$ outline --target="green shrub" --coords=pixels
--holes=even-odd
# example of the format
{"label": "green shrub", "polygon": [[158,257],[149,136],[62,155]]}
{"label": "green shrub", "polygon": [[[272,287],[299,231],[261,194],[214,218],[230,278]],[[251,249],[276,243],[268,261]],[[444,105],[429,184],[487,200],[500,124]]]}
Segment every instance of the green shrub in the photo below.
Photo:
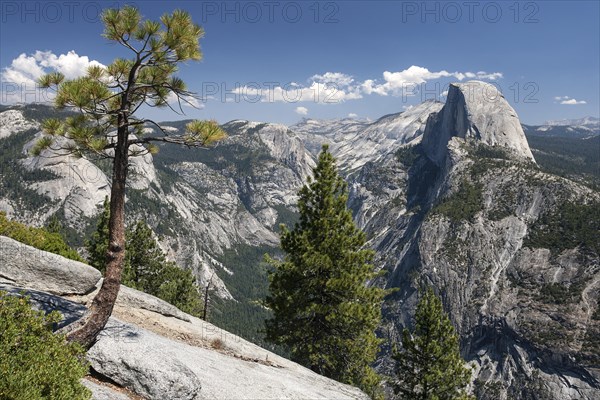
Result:
{"label": "green shrub", "polygon": [[60,255],[66,258],[82,262],[84,262],[83,258],[65,242],[62,236],[58,233],[53,233],[44,228],[39,228],[29,227],[16,221],[9,220],[4,212],[0,212],[0,235],[9,237],[25,244],[36,248],[45,251]]}
{"label": "green shrub", "polygon": [[485,158],[498,159],[509,160],[510,156],[507,150],[503,148],[495,146],[490,146],[482,144],[478,144],[471,152],[472,156],[479,158]]}
{"label": "green shrub", "polygon": [[598,233],[600,230],[600,203],[580,204],[569,202],[564,202],[555,209],[543,215],[536,221],[524,243],[525,246],[533,248],[546,248],[557,254],[567,249],[571,249],[581,246],[600,254],[600,242],[598,239]]}
{"label": "green shrub", "polygon": [[557,283],[552,283],[550,284],[545,284],[541,289],[539,295],[537,299],[546,303],[561,304],[565,304],[571,301],[573,297],[573,295],[569,289],[569,288],[564,285]]}
{"label": "green shrub", "polygon": [[483,209],[482,188],[478,185],[472,184],[466,180],[463,180],[460,185],[459,189],[455,193],[448,197],[441,203],[432,210],[432,213],[442,214],[455,222],[462,220],[472,220],[476,214]]}
{"label": "green shrub", "polygon": [[60,315],[57,311],[44,316],[43,312],[32,309],[28,297],[12,296],[0,290],[0,399],[13,400],[43,399],[70,400],[89,399],[92,393],[79,382],[87,373],[87,366],[83,361],[85,352],[79,345],[66,343],[63,336],[52,334],[52,325],[60,320]]}

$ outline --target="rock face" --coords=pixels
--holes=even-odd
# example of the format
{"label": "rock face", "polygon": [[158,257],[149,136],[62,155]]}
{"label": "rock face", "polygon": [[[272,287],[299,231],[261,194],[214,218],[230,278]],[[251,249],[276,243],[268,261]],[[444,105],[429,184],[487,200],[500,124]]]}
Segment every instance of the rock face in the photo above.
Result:
{"label": "rock face", "polygon": [[[479,399],[543,398],[548,399],[596,399],[600,394],[600,362],[597,349],[600,324],[596,316],[600,294],[600,256],[593,247],[581,245],[545,247],[531,238],[544,227],[542,220],[555,218],[563,228],[570,224],[559,208],[573,204],[590,210],[600,204],[600,195],[590,188],[543,172],[534,164],[519,129],[510,131],[513,110],[502,106],[486,117],[473,110],[462,85],[454,85],[447,101],[457,99],[429,118],[421,146],[413,147],[412,158],[389,157],[382,162],[367,164],[351,181],[351,205],[378,256],[376,265],[388,273],[376,284],[400,289],[384,306],[385,323],[382,332],[392,343],[399,340],[402,328],[412,326],[412,314],[418,299],[417,288],[429,284],[439,293],[461,338],[463,357],[475,367],[475,389]],[[380,364],[381,371],[391,372],[390,359],[383,357]],[[552,290],[568,292],[567,297],[554,297]]]}
{"label": "rock face", "polygon": [[98,341],[88,352],[88,358],[94,370],[104,376],[109,377],[119,385],[128,388],[147,399],[160,399],[169,398],[186,400],[199,399],[202,387],[201,382],[191,369],[182,361],[182,357],[189,354],[190,350],[183,346],[178,353],[176,346],[169,346],[170,341],[130,325],[111,320],[101,334]]}
{"label": "rock face", "polygon": [[[190,321],[188,314],[181,311],[176,307],[156,297],[132,288],[125,286],[121,286],[117,297],[116,306],[134,308],[146,310],[165,316],[177,318],[183,321]],[[97,283],[94,291],[83,296],[69,296],[69,298],[85,304],[90,305],[93,299],[102,285],[103,279],[100,279]]]}
{"label": "rock face", "polygon": [[[87,159],[73,156],[64,151],[53,151],[47,148],[40,155],[35,157],[29,156],[21,161],[23,166],[30,171],[41,170],[49,172],[54,175],[57,179],[32,183],[29,187],[40,194],[49,198],[51,202],[57,202],[56,206],[62,208],[66,221],[74,221],[95,216],[98,212],[98,208],[110,192],[109,180],[100,168]],[[39,133],[24,146],[24,153],[28,155],[29,151],[43,134]],[[56,138],[57,146],[67,146],[67,140],[63,138]]]}
{"label": "rock face", "polygon": [[[161,245],[171,259],[194,272],[201,287],[209,284],[220,298],[235,300],[223,280],[237,273],[221,263],[224,251],[246,246],[274,247],[278,244],[277,230],[280,222],[287,221],[293,213],[297,190],[311,171],[314,160],[301,141],[284,126],[237,120],[224,125],[230,137],[211,150],[186,149],[175,146],[165,146],[155,158],[149,155],[132,158],[129,178],[127,215],[130,221],[144,219],[162,239]],[[14,182],[10,182],[10,191],[0,193],[0,209],[11,217],[36,226],[44,225],[50,216],[57,215],[64,225],[78,234],[89,231],[110,188],[106,165],[85,157],[76,158],[59,151],[45,150],[40,157],[31,157],[28,152],[42,133],[32,133],[31,128],[39,127],[39,122],[25,118],[21,110],[8,110],[0,114],[11,133],[2,139],[7,147],[18,151],[14,155]],[[184,128],[186,121],[165,124],[164,129],[174,132]],[[40,112],[40,121],[53,111],[36,105],[30,113]],[[32,192],[38,197],[35,202],[24,202],[28,196],[18,194]]]}
{"label": "rock face", "polygon": [[7,111],[0,113],[0,139],[7,138],[13,134],[31,129],[35,129],[39,128],[39,123],[26,119],[21,110],[7,110]]}
{"label": "rock face", "polygon": [[26,245],[7,237],[0,236],[0,282],[28,288],[41,290],[58,295],[69,294],[86,294],[93,290],[101,275],[99,271],[88,265],[75,261],[66,259],[60,256],[42,251]]}
{"label": "rock face", "polygon": [[100,385],[92,381],[87,379],[83,379],[82,384],[88,388],[92,393],[92,400],[130,400],[129,396],[126,395],[113,390],[105,386]]}
{"label": "rock face", "polygon": [[[192,316],[179,312],[177,318],[171,317],[174,313],[158,299],[123,287],[126,296],[117,302],[113,315],[133,321],[137,321],[138,325],[121,321],[113,316],[86,355],[96,375],[115,383],[138,395],[150,400],[177,399],[275,399],[369,399],[359,389],[325,378],[303,367]],[[82,317],[87,310],[83,305],[32,287],[55,290],[55,283],[46,281],[46,272],[56,263],[68,263],[63,257],[43,254],[35,264],[41,272],[29,275],[26,286],[0,283],[0,289],[17,296],[28,295],[35,307],[46,312],[58,311],[64,316],[59,328]],[[95,400],[128,398],[92,382],[83,382],[93,390]],[[88,278],[85,268],[71,269],[72,279],[63,284],[82,282]],[[9,275],[14,267],[1,262],[0,275]],[[63,292],[76,294],[79,290],[77,286]],[[70,298],[84,303],[87,298],[70,296]],[[21,253],[22,259],[27,259],[31,253]]]}
{"label": "rock face", "polygon": [[273,354],[262,360],[250,360],[233,357],[217,351],[176,342],[126,323],[112,320],[96,343],[87,354],[94,370],[123,386],[148,399],[162,400],[166,398],[181,399],[303,399],[311,398],[334,399],[368,399],[358,390],[320,376],[307,369],[294,365],[288,361],[281,365],[274,367],[268,363],[282,360]]}
{"label": "rock face", "polygon": [[430,116],[423,137],[423,147],[429,158],[440,166],[447,152],[446,147],[452,136],[491,146],[495,146],[509,149],[515,156],[533,160],[533,156],[530,150],[524,133],[516,113],[496,87],[491,84],[478,81],[470,81],[465,83],[457,83],[451,84],[448,93],[446,103],[440,112]]}
{"label": "rock face", "polygon": [[330,144],[330,150],[336,157],[341,170],[349,173],[355,171],[369,162],[378,162],[394,152],[398,147],[410,143],[416,144],[421,138],[429,115],[440,110],[444,104],[434,101],[427,101],[400,113],[387,115],[373,122],[351,119],[345,119],[337,121],[323,121],[306,119],[290,128],[301,137],[312,154],[316,157],[321,148],[321,144]]}

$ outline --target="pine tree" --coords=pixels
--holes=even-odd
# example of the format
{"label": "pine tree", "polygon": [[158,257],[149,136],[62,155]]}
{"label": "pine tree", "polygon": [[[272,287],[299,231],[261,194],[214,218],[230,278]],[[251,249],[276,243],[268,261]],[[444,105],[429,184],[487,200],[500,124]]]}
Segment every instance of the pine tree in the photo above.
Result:
{"label": "pine tree", "polygon": [[143,221],[138,221],[133,228],[127,229],[127,242],[126,259],[123,278],[123,284],[158,297],[177,307],[183,311],[198,317],[202,314],[200,295],[195,278],[190,270],[181,269],[173,262],[168,261],[163,251],[159,246],[153,235],[151,228]]}
{"label": "pine tree", "polygon": [[402,349],[393,352],[396,363],[397,380],[394,384],[394,390],[399,399],[424,400],[452,400],[473,399],[464,391],[471,378],[471,372],[460,355],[458,337],[450,320],[444,312],[440,298],[429,288],[424,293],[417,306],[415,317],[415,328],[411,334],[406,328],[403,332]]}
{"label": "pine tree", "polygon": [[365,234],[357,228],[347,207],[348,194],[346,182],[338,175],[334,158],[324,145],[313,176],[300,191],[298,206],[300,213],[300,220],[291,231],[282,225],[281,246],[286,254],[284,261],[268,260],[275,270],[270,274],[270,294],[265,302],[273,310],[273,318],[266,321],[267,339],[274,343],[288,346],[293,360],[310,368],[316,372],[334,379],[360,387],[376,398],[378,392],[379,378],[370,365],[374,361],[381,342],[374,333],[381,319],[381,305],[386,292],[382,289],[367,286],[368,282],[377,276],[371,263],[374,254],[372,250],[365,249]]}
{"label": "pine tree", "polygon": [[[122,284],[160,298],[177,307],[181,310],[192,315],[200,317],[203,311],[201,299],[195,278],[191,271],[182,269],[173,262],[168,261],[163,251],[155,240],[151,228],[143,221],[138,221],[134,226],[126,229],[126,252],[122,280]],[[107,199],[104,204],[104,211],[99,218],[96,230],[87,244],[89,255],[88,262],[93,266],[104,273],[104,259],[109,237],[107,225],[108,221],[109,205]]]}
{"label": "pine tree", "polygon": [[140,220],[134,226],[127,229],[126,234],[127,241],[126,250],[125,266],[123,274],[123,284],[150,294],[156,294],[162,282],[160,277],[162,269],[166,267],[167,262],[164,254],[154,238],[153,233],[149,226],[145,222]]}
{"label": "pine tree", "polygon": [[49,219],[46,224],[46,230],[51,233],[59,234],[60,236],[64,238],[63,231],[63,226],[58,217],[55,213]]}
{"label": "pine tree", "polygon": [[[105,259],[105,278],[85,317],[62,329],[69,341],[75,341],[90,348],[109,319],[117,298],[125,262],[125,196],[130,158],[158,151],[157,143],[172,143],[194,147],[205,147],[225,137],[225,133],[215,121],[193,121],[187,124],[184,134],[168,135],[155,121],[138,115],[141,107],[170,107],[169,98],[175,97],[183,114],[182,103],[193,105],[192,93],[187,90],[184,81],[175,75],[180,63],[190,60],[200,60],[202,56],[199,44],[204,29],[193,22],[189,13],[179,10],[163,15],[159,21],[144,20],[136,7],[126,6],[120,9],[106,9],[102,14],[105,38],[122,46],[132,58],[118,58],[106,67],[95,65],[89,67],[85,76],[70,80],[57,71],[43,76],[38,81],[41,88],[56,88],[55,105],[59,108],[70,108],[78,113],[63,121],[55,118],[48,119],[41,125],[45,134],[32,148],[32,155],[43,156],[48,152],[78,156],[88,155],[111,159],[112,165],[108,247]],[[145,134],[144,126],[154,126],[160,133],[149,136]]]}
{"label": "pine tree", "polygon": [[175,263],[167,262],[165,266],[161,271],[159,276],[162,282],[158,288],[156,296],[174,305],[184,312],[200,318],[203,314],[203,309],[199,291],[194,276],[190,270],[179,268]]}
{"label": "pine tree", "polygon": [[104,273],[106,264],[106,253],[108,248],[109,238],[109,230],[108,226],[110,214],[110,209],[108,196],[106,196],[103,205],[103,210],[98,219],[97,226],[90,239],[86,241],[86,247],[88,254],[88,263],[95,268]]}

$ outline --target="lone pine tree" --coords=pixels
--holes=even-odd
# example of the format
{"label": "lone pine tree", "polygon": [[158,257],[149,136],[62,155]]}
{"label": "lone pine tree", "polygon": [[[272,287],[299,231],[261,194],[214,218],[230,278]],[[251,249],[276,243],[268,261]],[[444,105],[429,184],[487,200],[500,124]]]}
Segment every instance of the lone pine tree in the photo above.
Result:
{"label": "lone pine tree", "polygon": [[[203,29],[193,22],[189,14],[179,10],[163,15],[159,21],[143,20],[138,10],[130,5],[120,9],[107,9],[102,15],[104,26],[104,37],[122,46],[133,55],[131,59],[119,58],[106,67],[95,65],[89,67],[86,76],[67,81],[61,73],[51,73],[40,78],[39,83],[42,88],[56,88],[55,105],[60,108],[68,107],[79,113],[64,120],[47,119],[42,126],[46,135],[38,141],[31,153],[38,155],[47,149],[64,154],[82,155],[91,154],[112,160],[112,180],[110,200],[109,241],[105,259],[105,279],[86,316],[76,323],[66,328],[67,338],[89,347],[106,324],[114,306],[120,286],[125,257],[125,195],[129,158],[157,151],[156,142],[173,143],[194,147],[204,147],[226,136],[215,121],[192,121],[186,127],[186,133],[179,135],[168,135],[155,121],[137,116],[140,106],[168,107],[177,112],[169,103],[169,99],[175,98],[182,113],[181,102],[193,104],[184,82],[175,76],[180,62],[202,59],[198,40],[203,36]],[[149,125],[154,126],[160,134],[146,136],[143,129]]]}
{"label": "lone pine tree", "polygon": [[351,213],[347,206],[348,194],[346,182],[338,175],[334,158],[324,145],[312,178],[300,191],[298,204],[300,220],[291,231],[282,225],[281,246],[286,255],[283,261],[268,259],[274,270],[270,275],[270,293],[265,302],[273,312],[273,318],[266,321],[267,339],[275,343],[286,345],[290,350],[292,359],[321,374],[343,382],[358,386],[376,396],[380,380],[370,365],[375,359],[381,341],[374,335],[381,318],[381,304],[386,293],[383,289],[367,286],[368,282],[377,276],[372,265],[373,251],[365,248],[365,234],[354,224]]}
{"label": "lone pine tree", "polygon": [[466,366],[460,355],[458,337],[450,320],[444,312],[440,298],[436,296],[432,289],[428,288],[418,303],[415,315],[415,326],[412,332],[404,328],[402,340],[402,349],[394,351],[397,379],[394,383],[394,390],[399,399],[424,400],[472,400],[465,390],[470,381],[471,375],[470,368]]}

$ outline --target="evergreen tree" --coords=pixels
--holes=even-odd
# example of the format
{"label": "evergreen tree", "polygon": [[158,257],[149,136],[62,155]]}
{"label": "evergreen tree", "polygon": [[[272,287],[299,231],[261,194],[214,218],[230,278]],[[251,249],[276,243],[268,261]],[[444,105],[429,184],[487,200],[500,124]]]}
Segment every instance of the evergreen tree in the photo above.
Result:
{"label": "evergreen tree", "polygon": [[[126,251],[125,262],[122,279],[122,284],[160,298],[177,307],[181,310],[192,315],[200,317],[202,313],[202,302],[195,278],[191,271],[179,268],[176,264],[167,260],[165,255],[153,236],[151,228],[143,221],[138,221],[134,226],[126,229]],[[104,264],[105,252],[108,245],[108,223],[109,205],[107,199],[104,204],[104,211],[99,218],[96,230],[87,244],[90,264],[104,273]]]}
{"label": "evergreen tree", "polygon": [[49,219],[46,224],[46,230],[51,233],[59,234],[60,236],[64,238],[63,231],[63,226],[56,214],[53,214]]}
{"label": "evergreen tree", "polygon": [[156,296],[174,305],[183,311],[198,317],[202,315],[202,308],[200,295],[195,278],[191,271],[182,269],[173,262],[167,261],[165,254],[154,238],[152,230],[144,221],[139,221],[134,227],[127,230],[127,241],[126,260],[123,279],[123,284]]}
{"label": "evergreen tree", "polygon": [[[87,347],[92,345],[110,317],[118,294],[125,262],[125,196],[130,158],[158,151],[157,142],[178,144],[190,147],[205,147],[225,137],[225,133],[215,121],[193,121],[187,124],[184,134],[169,135],[153,120],[138,115],[141,107],[170,107],[169,98],[175,97],[183,114],[182,103],[193,105],[191,95],[183,80],[175,75],[180,63],[190,60],[200,60],[202,56],[199,44],[204,29],[193,22],[189,13],[179,10],[163,15],[159,21],[144,20],[136,7],[126,6],[120,9],[106,9],[102,14],[105,38],[120,45],[130,54],[131,58],[118,58],[106,67],[95,65],[89,67],[85,76],[70,80],[57,71],[43,76],[37,81],[41,88],[56,88],[55,105],[59,108],[69,108],[77,111],[76,115],[67,117],[65,121],[53,118],[44,121],[42,127],[45,134],[32,148],[32,155],[45,156],[46,152],[81,156],[85,154],[112,160],[112,171],[108,247],[105,259],[105,278],[85,317],[63,329],[69,341],[76,341]],[[149,136],[144,133],[144,126],[154,126],[160,133]]]}
{"label": "evergreen tree", "polygon": [[162,282],[158,288],[156,296],[174,305],[184,312],[200,318],[203,314],[203,309],[199,291],[197,286],[195,277],[190,270],[179,268],[175,263],[167,262],[166,266],[162,269],[159,275]]}
{"label": "evergreen tree", "polygon": [[127,239],[125,265],[123,276],[123,284],[150,294],[156,294],[162,282],[160,280],[161,271],[166,267],[167,263],[164,253],[154,238],[152,230],[145,222],[140,220],[134,226],[127,229],[126,234]]}
{"label": "evergreen tree", "polygon": [[397,380],[394,384],[394,390],[400,399],[423,400],[452,400],[473,399],[464,391],[471,378],[471,372],[460,355],[458,337],[450,320],[444,312],[440,298],[429,287],[423,295],[418,304],[415,315],[415,327],[412,333],[406,329],[403,331],[402,350],[393,352],[396,363]]}
{"label": "evergreen tree", "polygon": [[86,247],[88,254],[88,263],[92,266],[104,273],[106,264],[106,253],[108,248],[109,238],[109,230],[108,226],[110,214],[110,209],[108,197],[105,197],[103,205],[103,210],[98,219],[96,230],[93,233],[91,239],[86,241]]}
{"label": "evergreen tree", "polygon": [[300,191],[298,206],[300,213],[300,220],[291,231],[282,225],[281,246],[286,254],[284,261],[268,260],[275,270],[270,274],[270,293],[265,302],[273,310],[273,318],[266,321],[267,339],[274,343],[288,345],[293,360],[302,364],[321,374],[362,388],[374,397],[378,396],[379,378],[370,365],[375,359],[380,343],[374,332],[381,320],[381,305],[386,292],[382,289],[366,286],[377,275],[370,263],[375,252],[364,248],[366,235],[357,228],[347,207],[348,194],[346,182],[338,175],[334,158],[324,145],[313,176]]}

